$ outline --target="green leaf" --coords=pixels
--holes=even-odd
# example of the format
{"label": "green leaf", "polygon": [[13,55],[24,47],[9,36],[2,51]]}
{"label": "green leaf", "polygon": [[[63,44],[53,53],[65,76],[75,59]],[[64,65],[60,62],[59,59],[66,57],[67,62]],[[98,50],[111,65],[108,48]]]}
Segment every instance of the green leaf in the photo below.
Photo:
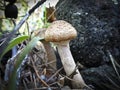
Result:
{"label": "green leaf", "polygon": [[19,37],[12,39],[14,40],[11,40],[9,44],[2,54],[1,56],[0,54],[0,59],[10,50],[15,46],[18,44],[19,44],[25,40],[29,38],[29,36],[27,35],[23,35],[21,36],[17,36]]}
{"label": "green leaf", "polygon": [[34,37],[28,44],[22,51],[22,52],[18,58],[17,62],[16,63],[16,68],[18,68],[22,61],[25,57],[32,49],[34,46],[35,48],[36,43],[41,39],[38,37]]}
{"label": "green leaf", "polygon": [[11,90],[16,90],[16,82],[17,70],[21,64],[27,54],[31,51],[34,46],[35,48],[35,46],[40,39],[39,37],[34,37],[27,45],[27,46],[23,48],[23,49],[19,55],[17,61],[16,61],[14,69],[9,82],[8,85],[7,89],[8,88]]}

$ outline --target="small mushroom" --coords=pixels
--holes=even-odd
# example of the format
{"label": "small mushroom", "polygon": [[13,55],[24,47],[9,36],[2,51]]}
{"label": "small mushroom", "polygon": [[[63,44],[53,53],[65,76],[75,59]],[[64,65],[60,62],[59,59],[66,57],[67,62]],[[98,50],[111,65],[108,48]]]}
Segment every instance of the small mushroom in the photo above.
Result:
{"label": "small mushroom", "polygon": [[[56,57],[53,47],[50,46],[52,45],[48,42],[43,40],[42,42],[46,51],[48,60],[47,62],[49,63],[50,67],[52,67],[55,71],[56,69]],[[39,36],[40,38],[44,38],[45,36],[45,34],[46,28],[41,28],[43,29],[36,30],[33,32],[33,36]]]}
{"label": "small mushroom", "polygon": [[72,75],[75,70],[76,72],[73,76],[72,84],[73,88],[82,88],[86,86],[86,85],[78,69],[74,69],[76,68],[76,64],[75,63],[69,47],[69,43],[71,39],[73,39],[77,36],[77,32],[73,26],[67,22],[63,20],[57,20],[53,22],[52,22],[50,26],[47,29],[45,33],[45,40],[51,42],[53,42],[56,46],[58,49],[59,55],[60,53],[61,61],[62,63],[67,76],[68,76]]}

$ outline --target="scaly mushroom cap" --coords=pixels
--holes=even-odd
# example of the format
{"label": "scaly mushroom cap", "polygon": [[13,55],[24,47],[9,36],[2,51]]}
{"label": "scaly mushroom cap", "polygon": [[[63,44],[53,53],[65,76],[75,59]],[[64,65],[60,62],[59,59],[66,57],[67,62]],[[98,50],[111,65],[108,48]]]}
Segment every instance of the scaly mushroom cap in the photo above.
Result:
{"label": "scaly mushroom cap", "polygon": [[45,33],[45,39],[46,41],[57,42],[70,40],[76,37],[77,35],[77,33],[74,27],[69,23],[63,20],[59,20],[55,21],[52,23],[51,24],[47,29]]}

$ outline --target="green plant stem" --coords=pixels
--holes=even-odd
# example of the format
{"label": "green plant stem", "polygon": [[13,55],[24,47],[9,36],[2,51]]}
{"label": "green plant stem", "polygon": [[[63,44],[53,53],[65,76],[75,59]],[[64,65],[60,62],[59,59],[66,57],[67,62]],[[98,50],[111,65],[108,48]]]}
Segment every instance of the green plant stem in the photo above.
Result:
{"label": "green plant stem", "polygon": [[[10,40],[12,39],[14,35],[21,27],[28,18],[39,6],[43,4],[46,0],[40,0],[42,1],[38,1],[38,3],[29,10],[21,21],[16,25],[14,29],[8,36],[7,38],[6,36],[6,40],[0,47],[0,56],[2,54],[5,49],[8,45]],[[0,58],[0,62],[1,64],[1,60]]]}

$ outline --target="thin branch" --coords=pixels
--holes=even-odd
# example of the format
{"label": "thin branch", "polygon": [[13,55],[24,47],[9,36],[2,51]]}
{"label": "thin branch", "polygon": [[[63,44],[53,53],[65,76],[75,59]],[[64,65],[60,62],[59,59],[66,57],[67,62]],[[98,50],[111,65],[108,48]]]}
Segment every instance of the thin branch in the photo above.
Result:
{"label": "thin branch", "polygon": [[64,67],[60,68],[60,69],[56,71],[57,72],[53,74],[46,82],[48,82],[58,74],[63,68]]}
{"label": "thin branch", "polygon": [[114,69],[119,79],[120,79],[120,75],[117,69],[114,61],[115,61],[110,51],[108,49],[107,52],[112,63]]}
{"label": "thin branch", "polygon": [[[33,67],[34,70],[38,78],[44,85],[44,86],[49,87],[49,86],[44,80],[43,81],[39,75],[38,70],[37,70],[33,61],[34,60],[31,60]],[[31,57],[32,59],[34,58],[32,57]]]}
{"label": "thin branch", "polygon": [[[39,6],[43,4],[46,0],[40,0],[42,1],[38,1],[37,4],[30,9],[23,18],[15,27],[13,31],[9,34],[5,42],[1,45],[0,50],[0,54],[1,56],[4,50],[7,46],[8,45],[10,40],[12,39],[14,35],[21,27],[28,18]],[[1,59],[1,58],[0,57],[0,59]]]}

